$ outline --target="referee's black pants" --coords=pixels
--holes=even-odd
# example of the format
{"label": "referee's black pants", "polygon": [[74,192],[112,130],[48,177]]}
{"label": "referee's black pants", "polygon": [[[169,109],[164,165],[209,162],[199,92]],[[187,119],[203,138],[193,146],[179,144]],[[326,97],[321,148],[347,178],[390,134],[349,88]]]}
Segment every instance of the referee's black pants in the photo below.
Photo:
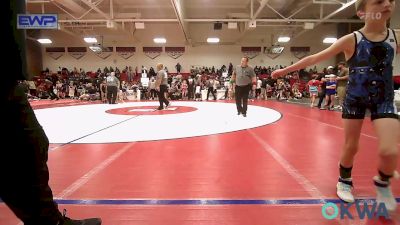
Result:
{"label": "referee's black pants", "polygon": [[164,108],[164,103],[167,106],[169,106],[169,101],[166,99],[165,94],[166,93],[168,93],[168,86],[166,85],[160,85],[160,89],[157,94],[158,94],[159,104],[160,104],[159,108],[160,110]]}
{"label": "referee's black pants", "polygon": [[241,86],[236,85],[235,88],[235,96],[237,109],[238,113],[246,114],[247,113],[247,109],[249,93],[251,87],[250,83],[249,85]]}

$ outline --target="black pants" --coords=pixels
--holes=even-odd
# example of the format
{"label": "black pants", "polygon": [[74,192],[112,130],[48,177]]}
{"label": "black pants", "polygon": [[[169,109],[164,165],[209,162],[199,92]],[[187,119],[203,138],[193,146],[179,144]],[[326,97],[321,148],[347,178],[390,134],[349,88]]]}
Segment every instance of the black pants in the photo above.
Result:
{"label": "black pants", "polygon": [[11,146],[11,148],[0,151],[0,177],[1,181],[0,190],[0,197],[19,219],[23,221],[25,225],[32,225],[36,224],[45,225],[53,225],[62,219],[62,217],[53,198],[52,192],[48,184],[49,177],[49,173],[47,165],[49,141],[42,127],[38,122],[34,113],[23,91],[20,87],[15,86],[10,89],[1,91],[1,101],[4,113],[3,128],[6,132],[4,132],[1,139],[3,146]]}
{"label": "black pants", "polygon": [[247,113],[247,109],[249,93],[251,88],[251,84],[244,86],[235,86],[235,96],[237,109],[238,113],[242,113],[245,114]]}
{"label": "black pants", "polygon": [[155,89],[151,89],[150,92],[150,98],[154,98],[153,99],[157,96],[157,91]]}
{"label": "black pants", "polygon": [[188,99],[194,99],[194,87],[189,86],[188,89]]}
{"label": "black pants", "polygon": [[255,98],[258,98],[260,96],[261,92],[261,87],[260,89],[256,89],[255,95],[256,93]]}
{"label": "black pants", "polygon": [[49,88],[47,92],[51,100],[55,99],[59,99],[59,98],[54,92],[54,90],[52,86],[51,88]]}
{"label": "black pants", "polygon": [[395,83],[394,81],[394,90],[398,90],[400,87],[400,83]]}
{"label": "black pants", "polygon": [[116,102],[117,95],[118,91],[118,88],[115,86],[107,86],[107,97],[109,104],[115,104]]}
{"label": "black pants", "polygon": [[158,96],[160,105],[159,109],[163,109],[164,108],[163,103],[166,103],[164,104],[169,105],[169,101],[167,100],[165,96],[165,92],[169,91],[168,90],[168,87],[165,85],[160,85],[160,91],[158,92]]}
{"label": "black pants", "polygon": [[[319,93],[319,97],[318,108],[321,108],[322,106],[322,104],[324,100],[326,95],[326,91],[321,91],[323,92]],[[325,105],[330,105],[331,101],[331,99],[329,99],[327,104],[326,102]]]}
{"label": "black pants", "polygon": [[209,99],[209,95],[211,92],[214,98],[214,100],[216,100],[216,96],[214,90],[214,88],[213,87],[209,87],[207,93],[207,101]]}

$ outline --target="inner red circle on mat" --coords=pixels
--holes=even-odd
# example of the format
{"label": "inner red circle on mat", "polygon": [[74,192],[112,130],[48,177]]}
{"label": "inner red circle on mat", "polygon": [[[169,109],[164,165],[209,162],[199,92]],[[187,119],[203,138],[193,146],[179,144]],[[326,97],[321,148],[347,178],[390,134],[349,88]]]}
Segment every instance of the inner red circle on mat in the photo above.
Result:
{"label": "inner red circle on mat", "polygon": [[170,106],[169,108],[161,110],[157,110],[157,106],[137,106],[133,107],[128,107],[112,109],[106,111],[106,113],[124,115],[162,115],[175,114],[192,112],[197,110],[198,109],[194,107],[184,106]]}

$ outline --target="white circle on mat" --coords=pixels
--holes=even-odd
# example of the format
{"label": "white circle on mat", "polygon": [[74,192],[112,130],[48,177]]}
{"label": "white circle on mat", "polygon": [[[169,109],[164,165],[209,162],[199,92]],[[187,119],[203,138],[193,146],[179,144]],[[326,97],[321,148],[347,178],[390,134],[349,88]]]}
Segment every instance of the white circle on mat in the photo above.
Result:
{"label": "white circle on mat", "polygon": [[132,102],[112,105],[106,104],[95,104],[42,109],[35,110],[38,120],[43,127],[51,143],[109,143],[143,141],[161,140],[201,136],[206,135],[219,134],[253,128],[273,123],[281,118],[281,114],[275,110],[263,107],[250,105],[248,107],[247,117],[237,116],[236,104],[228,103],[204,102],[184,102],[178,101],[172,103],[173,110],[175,109],[179,110],[180,106],[187,108],[193,108],[197,109],[186,112],[175,113],[169,113],[157,115],[152,114],[148,115],[124,115],[108,113],[106,111],[122,108],[153,106],[155,110],[158,106],[158,102]]}

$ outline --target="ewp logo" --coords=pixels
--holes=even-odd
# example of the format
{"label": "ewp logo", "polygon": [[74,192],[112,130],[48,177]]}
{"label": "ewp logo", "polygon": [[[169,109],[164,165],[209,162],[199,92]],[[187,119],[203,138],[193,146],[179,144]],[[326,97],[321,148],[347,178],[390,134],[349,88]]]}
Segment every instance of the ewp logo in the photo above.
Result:
{"label": "ewp logo", "polygon": [[19,29],[58,29],[58,18],[57,14],[18,14],[17,27]]}
{"label": "ewp logo", "polygon": [[[369,208],[367,201],[357,201],[357,200],[353,203],[346,203],[342,202],[338,205],[331,202],[324,204],[322,208],[322,214],[325,219],[331,220],[336,218],[340,214],[340,219],[344,219],[347,218],[352,220],[355,218],[350,211],[351,207],[355,206],[359,219],[363,219],[367,216],[368,219],[377,219],[383,216],[385,219],[389,219],[389,214],[384,203],[380,203],[374,202]],[[339,211],[340,208],[340,212]]]}

